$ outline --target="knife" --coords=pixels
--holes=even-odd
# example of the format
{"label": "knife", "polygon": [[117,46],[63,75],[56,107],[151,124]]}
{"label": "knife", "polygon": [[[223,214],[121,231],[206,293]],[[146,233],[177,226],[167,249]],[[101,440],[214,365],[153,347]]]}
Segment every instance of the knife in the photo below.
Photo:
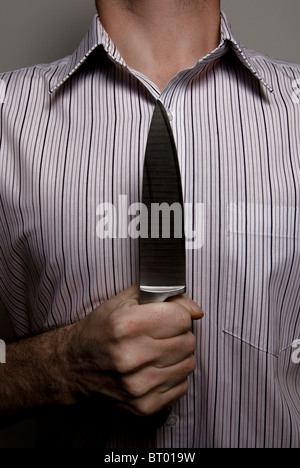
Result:
{"label": "knife", "polygon": [[143,178],[142,203],[147,209],[141,212],[141,223],[144,227],[140,240],[140,304],[165,301],[169,297],[184,293],[186,288],[185,240],[184,229],[184,209],[180,171],[176,147],[168,115],[162,103],[157,100],[149,132],[145,156]]}

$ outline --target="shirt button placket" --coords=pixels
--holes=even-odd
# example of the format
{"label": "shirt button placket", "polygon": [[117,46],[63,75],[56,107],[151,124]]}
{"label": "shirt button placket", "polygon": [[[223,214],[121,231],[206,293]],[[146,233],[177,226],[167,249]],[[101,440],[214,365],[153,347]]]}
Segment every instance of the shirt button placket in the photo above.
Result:
{"label": "shirt button placket", "polygon": [[178,422],[178,417],[175,413],[171,412],[168,417],[166,423],[167,426],[170,427],[174,427]]}
{"label": "shirt button placket", "polygon": [[168,108],[166,108],[166,111],[170,122],[172,122],[174,118],[174,115],[172,111]]}

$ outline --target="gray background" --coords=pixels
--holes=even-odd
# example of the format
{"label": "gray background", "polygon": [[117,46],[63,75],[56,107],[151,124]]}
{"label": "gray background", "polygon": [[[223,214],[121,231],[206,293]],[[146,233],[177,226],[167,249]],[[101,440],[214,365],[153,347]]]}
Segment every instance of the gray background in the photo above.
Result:
{"label": "gray background", "polygon": [[[49,62],[71,53],[77,45],[87,28],[95,12],[94,0],[0,0],[0,71],[6,71],[38,63]],[[222,0],[222,7],[227,14],[233,27],[241,41],[250,48],[259,50],[273,57],[300,63],[300,37],[299,32],[300,4],[299,0]]]}
{"label": "gray background", "polygon": [[[40,63],[50,62],[73,52],[88,27],[95,12],[94,0],[0,0],[0,72],[11,70]],[[222,7],[226,13],[238,37],[242,43],[253,49],[258,50],[270,56],[288,61],[300,63],[300,36],[299,32],[300,6],[300,0],[222,0]],[[30,447],[34,445],[35,429],[35,419],[15,424],[4,430],[0,430],[0,448],[7,447]],[[13,336],[5,314],[0,311],[0,338],[7,340]]]}

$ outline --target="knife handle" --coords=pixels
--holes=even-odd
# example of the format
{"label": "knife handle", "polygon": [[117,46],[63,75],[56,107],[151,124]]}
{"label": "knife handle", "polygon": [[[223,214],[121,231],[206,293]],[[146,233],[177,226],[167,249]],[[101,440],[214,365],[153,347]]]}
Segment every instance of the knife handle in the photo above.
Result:
{"label": "knife handle", "polygon": [[152,303],[163,302],[170,297],[186,293],[186,289],[185,284],[181,286],[163,287],[158,287],[140,286],[140,304],[147,304]]}
{"label": "knife handle", "polygon": [[[186,285],[181,286],[165,287],[158,287],[140,286],[140,304],[147,304],[152,303],[163,302],[170,297],[186,293]],[[172,408],[166,408],[158,413],[158,414],[151,417],[152,425],[157,429],[165,424],[172,413]]]}

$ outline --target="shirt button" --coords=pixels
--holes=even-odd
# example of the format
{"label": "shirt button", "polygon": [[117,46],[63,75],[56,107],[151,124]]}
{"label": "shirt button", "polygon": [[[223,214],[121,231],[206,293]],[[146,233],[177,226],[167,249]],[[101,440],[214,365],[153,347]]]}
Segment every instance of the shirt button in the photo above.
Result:
{"label": "shirt button", "polygon": [[178,421],[178,417],[172,412],[171,412],[167,419],[166,424],[166,425],[170,427],[174,427],[177,423]]}
{"label": "shirt button", "polygon": [[169,109],[166,109],[167,114],[170,122],[173,120],[174,116],[173,112]]}

